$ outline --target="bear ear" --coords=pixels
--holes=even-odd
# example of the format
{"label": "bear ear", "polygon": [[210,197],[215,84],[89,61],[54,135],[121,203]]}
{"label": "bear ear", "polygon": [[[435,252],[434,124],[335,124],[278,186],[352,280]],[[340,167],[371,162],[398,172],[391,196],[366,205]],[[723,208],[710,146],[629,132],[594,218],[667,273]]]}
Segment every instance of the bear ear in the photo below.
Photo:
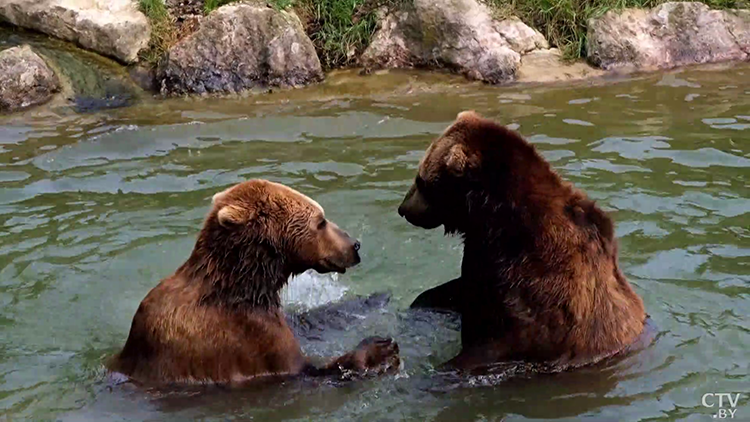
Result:
{"label": "bear ear", "polygon": [[222,207],[217,213],[217,218],[220,224],[225,227],[228,227],[236,225],[246,224],[253,216],[252,211],[239,206],[230,204]]}
{"label": "bear ear", "polygon": [[449,150],[446,159],[446,164],[447,168],[456,174],[462,175],[466,170],[474,165],[474,159],[467,154],[465,145],[460,144],[455,144]]}
{"label": "bear ear", "polygon": [[225,196],[231,188],[228,188],[213,195],[212,200],[212,204],[215,204]]}
{"label": "bear ear", "polygon": [[458,113],[456,120],[457,121],[476,120],[481,119],[481,116],[473,110],[468,110]]}

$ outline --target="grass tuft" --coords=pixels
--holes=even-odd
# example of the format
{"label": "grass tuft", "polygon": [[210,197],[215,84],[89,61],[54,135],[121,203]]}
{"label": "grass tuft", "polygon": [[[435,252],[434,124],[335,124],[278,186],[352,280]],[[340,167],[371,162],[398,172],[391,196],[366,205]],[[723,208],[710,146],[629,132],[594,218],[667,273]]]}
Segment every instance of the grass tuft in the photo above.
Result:
{"label": "grass tuft", "polygon": [[163,0],[139,0],[139,5],[140,9],[149,19],[156,20],[162,20],[168,18],[169,14]]}
{"label": "grass tuft", "polygon": [[[394,6],[397,2],[406,0],[268,0],[267,3],[278,10],[294,9],[306,25],[306,30],[314,44],[322,65],[327,69],[352,65],[369,43],[375,31],[377,23],[376,12],[378,8],[385,6]],[[203,11],[207,14],[219,7],[238,0],[205,0]]]}
{"label": "grass tuft", "polygon": [[[516,15],[523,21],[540,31],[552,45],[557,46],[562,52],[565,59],[572,60],[578,59],[586,56],[586,43],[587,21],[591,18],[600,16],[610,10],[616,10],[626,8],[651,8],[669,0],[486,0],[487,4],[500,15],[506,16],[510,14]],[[748,7],[748,0],[703,0],[702,2],[713,8],[719,9]]]}
{"label": "grass tuft", "polygon": [[379,7],[387,5],[390,1],[382,0],[301,0],[305,2],[300,6],[307,10],[307,15],[311,17],[308,27],[308,33],[315,46],[322,64],[327,69],[352,65],[368,45],[377,27],[377,21],[376,12]]}
{"label": "grass tuft", "polygon": [[173,19],[166,7],[163,0],[139,0],[139,8],[150,21],[151,29],[151,36],[148,47],[140,53],[140,59],[153,67],[155,67],[168,50],[177,40],[177,36]]}
{"label": "grass tuft", "polygon": [[204,14],[208,14],[212,11],[222,6],[230,3],[236,1],[234,0],[205,0],[204,5]]}

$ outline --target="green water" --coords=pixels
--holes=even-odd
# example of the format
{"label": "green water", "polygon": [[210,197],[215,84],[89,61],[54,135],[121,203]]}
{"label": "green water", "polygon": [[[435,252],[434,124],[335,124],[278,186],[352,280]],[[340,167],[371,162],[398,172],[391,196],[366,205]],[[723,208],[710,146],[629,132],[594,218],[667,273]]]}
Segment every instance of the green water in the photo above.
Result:
{"label": "green water", "polygon": [[[447,421],[479,420],[708,421],[716,410],[702,407],[703,393],[742,393],[734,420],[750,419],[750,65],[654,75],[605,83],[549,87],[488,87],[447,76],[401,73],[361,77],[348,73],[333,76],[322,86],[235,99],[178,99],[80,115],[63,109],[40,109],[0,120],[0,420],[424,420]],[[461,250],[459,240],[410,226],[395,213],[425,148],[463,109],[474,109],[505,124],[520,128],[564,176],[585,190],[616,218],[622,268],[644,300],[660,333],[654,346],[622,361],[571,373],[502,382],[477,377],[458,387],[441,382],[432,371],[460,348],[456,322],[411,316],[402,311],[418,293],[458,275]],[[292,282],[283,297],[291,306],[310,306],[348,296],[390,290],[394,296],[391,305],[321,342],[303,342],[307,353],[328,357],[352,347],[362,336],[393,335],[401,345],[404,367],[401,375],[339,385],[299,381],[191,396],[155,397],[139,391],[108,387],[101,362],[124,343],[134,312],[147,291],[187,258],[212,194],[234,183],[257,176],[283,182],[319,200],[332,220],[362,240],[362,265],[338,278],[308,274]]]}

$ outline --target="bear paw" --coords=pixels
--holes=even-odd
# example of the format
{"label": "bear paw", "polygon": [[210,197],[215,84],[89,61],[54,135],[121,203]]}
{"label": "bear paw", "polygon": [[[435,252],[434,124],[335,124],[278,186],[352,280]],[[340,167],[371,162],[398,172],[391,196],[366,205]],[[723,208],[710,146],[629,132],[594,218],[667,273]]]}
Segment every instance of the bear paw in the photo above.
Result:
{"label": "bear paw", "polygon": [[399,346],[392,338],[370,337],[361,341],[351,355],[350,368],[345,368],[358,372],[380,374],[397,370],[400,367]]}

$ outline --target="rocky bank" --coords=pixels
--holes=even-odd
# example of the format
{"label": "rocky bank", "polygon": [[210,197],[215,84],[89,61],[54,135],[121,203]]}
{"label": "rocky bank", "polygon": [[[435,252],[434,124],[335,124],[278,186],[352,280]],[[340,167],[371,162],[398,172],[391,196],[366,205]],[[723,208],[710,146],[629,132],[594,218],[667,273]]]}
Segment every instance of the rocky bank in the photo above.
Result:
{"label": "rocky bank", "polygon": [[28,46],[21,46],[7,49],[0,52],[0,112],[17,111],[30,106],[42,104],[50,100],[60,88],[59,79],[42,58],[38,55]]}
{"label": "rocky bank", "polygon": [[[551,47],[542,34],[517,18],[497,19],[485,4],[477,0],[412,0],[403,2],[397,9],[381,9],[375,34],[357,62],[366,70],[396,68],[442,69],[462,74],[468,78],[494,84],[513,82],[545,83],[587,78],[604,75],[611,70],[647,70],[713,62],[750,60],[750,12],[746,10],[712,10],[703,3],[681,2],[664,3],[650,10],[630,9],[609,12],[588,22],[587,61],[563,63],[559,50]],[[324,76],[320,61],[304,25],[292,9],[280,10],[258,1],[236,3],[223,6],[203,18],[201,0],[168,0],[166,4],[173,12],[185,14],[174,18],[175,25],[189,25],[189,30],[181,31],[184,37],[166,50],[156,69],[143,72],[144,63],[131,66],[131,75],[137,75],[141,86],[149,86],[165,95],[231,93],[257,88],[302,86],[322,80]],[[138,63],[139,54],[149,43],[151,32],[147,18],[137,10],[136,0],[0,0],[0,20],[75,43],[84,48],[129,64]],[[25,52],[23,58],[38,76],[52,72]],[[30,95],[22,104],[38,104],[45,95],[31,95],[32,90],[20,90]],[[53,91],[53,82],[39,82],[42,91]],[[54,73],[39,80],[54,81]],[[18,52],[8,52],[4,56],[17,57]],[[3,75],[8,81],[12,74],[7,72]]]}
{"label": "rocky bank", "polygon": [[75,43],[82,47],[106,56],[112,57],[125,63],[135,63],[139,51],[147,46],[150,36],[150,27],[147,19],[137,8],[137,3],[132,0],[0,0],[0,20],[4,20],[16,26],[41,32],[57,38]]}
{"label": "rocky bank", "polygon": [[450,69],[461,73],[472,79],[493,83],[505,82],[513,79],[521,62],[521,55],[540,48],[548,48],[547,42],[541,34],[517,19],[496,21],[487,6],[474,0],[415,0],[403,9],[387,14],[383,17],[370,45],[360,58],[360,63],[367,68],[400,68],[409,67]]}
{"label": "rocky bank", "polygon": [[649,10],[629,9],[608,12],[600,18],[591,20],[588,25],[587,43],[588,59],[591,63],[603,69],[630,68],[642,70],[671,68],[685,65],[731,61],[746,61],[750,56],[750,10],[712,10],[705,4],[693,2],[668,2]]}
{"label": "rocky bank", "polygon": [[264,5],[250,4],[238,4],[221,7],[203,20],[199,29],[171,48],[157,73],[161,94],[228,93],[261,87],[278,86],[300,86],[319,81],[324,77],[321,65],[312,42],[306,34],[298,17],[292,12],[278,10]]}

